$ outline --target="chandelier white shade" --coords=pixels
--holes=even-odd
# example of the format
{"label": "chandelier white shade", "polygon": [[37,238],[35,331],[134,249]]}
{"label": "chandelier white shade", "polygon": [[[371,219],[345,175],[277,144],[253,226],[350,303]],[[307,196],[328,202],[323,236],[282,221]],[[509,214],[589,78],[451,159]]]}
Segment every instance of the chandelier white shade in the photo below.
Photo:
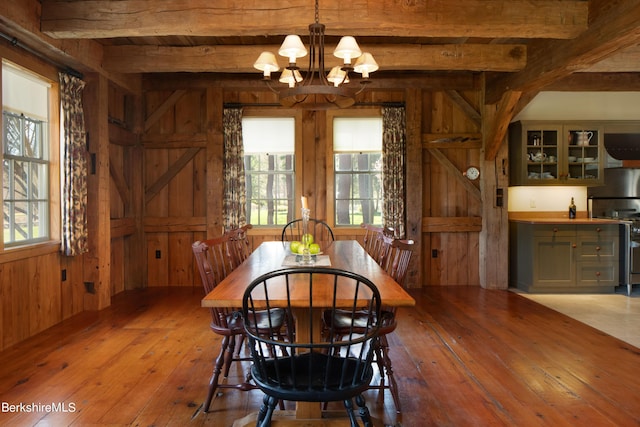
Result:
{"label": "chandelier white shade", "polygon": [[339,43],[334,51],[334,56],[338,57],[343,59],[345,65],[351,64],[351,58],[358,58],[362,53],[354,37],[350,36],[343,36]]}
{"label": "chandelier white shade", "polygon": [[[263,79],[271,90],[278,94],[281,104],[288,107],[295,106],[312,109],[345,108],[354,104],[356,95],[364,90],[365,84],[369,82],[370,73],[375,72],[379,67],[371,54],[361,50],[355,38],[351,36],[343,36],[333,52],[334,56],[342,59],[343,65],[333,67],[328,74],[325,69],[324,46],[325,25],[318,23],[318,0],[315,0],[315,23],[309,25],[309,50],[303,43],[298,35],[287,35],[278,51],[279,55],[287,59],[287,63],[277,81],[287,85],[279,90],[271,85],[271,74],[280,70],[276,57],[272,52],[262,52],[253,67],[263,72]],[[362,75],[359,87],[350,87],[349,72],[356,72]],[[303,75],[297,63],[299,58],[306,57],[309,53],[308,66]]]}

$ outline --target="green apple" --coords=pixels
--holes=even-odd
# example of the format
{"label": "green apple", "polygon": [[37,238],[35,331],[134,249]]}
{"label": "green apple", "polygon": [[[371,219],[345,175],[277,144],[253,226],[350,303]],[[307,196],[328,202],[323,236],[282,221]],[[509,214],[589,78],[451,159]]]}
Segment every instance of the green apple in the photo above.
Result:
{"label": "green apple", "polygon": [[291,241],[290,244],[290,251],[293,253],[298,253],[298,250],[301,245],[301,242],[299,241]]}
{"label": "green apple", "polygon": [[320,251],[320,245],[316,243],[311,243],[313,244],[309,245],[309,250],[311,254],[318,254]]}
{"label": "green apple", "polygon": [[314,241],[314,239],[313,235],[309,233],[305,233],[302,237],[302,243],[307,245],[311,245]]}
{"label": "green apple", "polygon": [[305,249],[307,248],[307,245],[303,243],[301,243],[298,247],[298,254],[303,254]]}

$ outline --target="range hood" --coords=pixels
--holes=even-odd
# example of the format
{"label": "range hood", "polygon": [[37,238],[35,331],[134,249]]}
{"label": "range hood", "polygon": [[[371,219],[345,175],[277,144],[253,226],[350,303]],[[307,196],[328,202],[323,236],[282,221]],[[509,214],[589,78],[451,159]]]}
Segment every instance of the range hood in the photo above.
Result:
{"label": "range hood", "polygon": [[604,147],[610,156],[618,160],[640,160],[640,134],[634,133],[604,133]]}
{"label": "range hood", "polygon": [[588,198],[640,198],[640,168],[604,168],[604,186],[587,187],[587,194]]}

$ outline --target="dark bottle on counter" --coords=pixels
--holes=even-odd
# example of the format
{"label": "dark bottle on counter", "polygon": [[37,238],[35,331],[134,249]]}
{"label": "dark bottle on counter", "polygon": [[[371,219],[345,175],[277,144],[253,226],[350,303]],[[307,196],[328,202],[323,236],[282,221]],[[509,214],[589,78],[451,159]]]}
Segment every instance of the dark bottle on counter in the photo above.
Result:
{"label": "dark bottle on counter", "polygon": [[576,206],[574,202],[574,198],[572,196],[571,201],[569,207],[569,218],[571,219],[575,219],[576,217]]}

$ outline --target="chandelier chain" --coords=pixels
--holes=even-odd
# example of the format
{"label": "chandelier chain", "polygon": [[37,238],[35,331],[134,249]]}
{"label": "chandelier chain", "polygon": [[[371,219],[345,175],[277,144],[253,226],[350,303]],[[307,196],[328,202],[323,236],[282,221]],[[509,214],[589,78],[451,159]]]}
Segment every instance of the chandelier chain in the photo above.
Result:
{"label": "chandelier chain", "polygon": [[315,23],[318,24],[319,22],[319,0],[315,0]]}

